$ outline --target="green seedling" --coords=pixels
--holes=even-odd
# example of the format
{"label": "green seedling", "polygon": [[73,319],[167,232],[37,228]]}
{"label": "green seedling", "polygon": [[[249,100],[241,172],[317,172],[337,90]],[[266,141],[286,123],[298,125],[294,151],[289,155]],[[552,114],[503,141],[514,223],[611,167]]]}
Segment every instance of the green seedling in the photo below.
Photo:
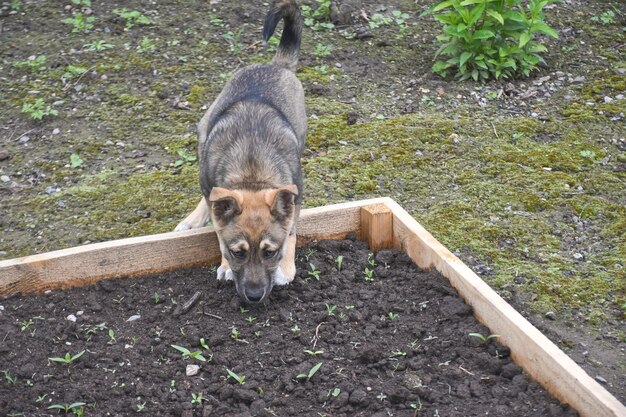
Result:
{"label": "green seedling", "polygon": [[158,291],[155,291],[153,295],[154,303],[157,304],[159,303],[160,299],[160,297]]}
{"label": "green seedling", "polygon": [[152,24],[152,20],[144,15],[140,12],[136,10],[130,10],[123,8],[121,9],[117,8],[113,10],[113,13],[119,16],[125,20],[125,29],[129,30],[130,29],[137,25],[148,25]]}
{"label": "green seedling", "polygon": [[306,253],[304,255],[306,261],[309,262],[309,260],[312,255],[316,253],[316,250],[314,249],[308,248]]}
{"label": "green seedling", "polygon": [[210,350],[210,349],[207,343],[206,343],[204,338],[200,338],[199,342],[202,348],[204,348],[206,350]]}
{"label": "green seedling", "polygon": [[205,357],[202,355],[201,351],[193,351],[193,352],[181,346],[171,344],[173,345],[170,346],[182,353],[182,356],[186,358],[192,358],[200,361],[205,362],[207,361]]}
{"label": "green seedling", "polygon": [[382,26],[386,26],[392,23],[393,19],[380,13],[374,13],[371,17],[368,23],[370,29],[376,29]]}
{"label": "green seedling", "polygon": [[35,401],[38,403],[43,402],[48,395],[49,394],[44,394],[42,395],[38,395]]}
{"label": "green seedling", "polygon": [[90,52],[101,52],[109,49],[113,49],[116,45],[111,44],[104,40],[100,40],[89,43],[83,45],[83,48]]}
{"label": "green seedling", "polygon": [[376,267],[377,264],[375,259],[374,258],[374,254],[372,253],[368,253],[368,256],[367,261],[372,268]]}
{"label": "green seedling", "polygon": [[392,356],[395,357],[404,357],[408,354],[405,352],[401,351],[397,350],[399,351],[392,351]]}
{"label": "green seedling", "polygon": [[297,333],[301,331],[301,330],[297,324],[294,325],[294,326],[289,329],[294,333]]}
{"label": "green seedling", "polygon": [[329,393],[334,397],[338,397],[340,394],[341,393],[341,389],[340,389],[336,387],[337,388],[335,388]]}
{"label": "green seedling", "polygon": [[71,0],[72,4],[73,4],[80,7],[91,7],[92,3],[91,0]]}
{"label": "green seedling", "polygon": [[313,356],[317,356],[322,354],[325,352],[322,350],[318,350],[314,351],[305,349],[304,352],[308,354]]}
{"label": "green seedling", "polygon": [[64,357],[55,357],[49,358],[47,359],[53,362],[64,363],[69,367],[69,365],[81,357],[85,352],[85,350],[83,350],[75,355],[71,355],[68,351]]}
{"label": "green seedling", "polygon": [[239,341],[239,340],[240,333],[237,328],[233,326],[232,328],[231,326],[231,332],[230,336],[232,340],[236,342]]}
{"label": "green seedling", "polygon": [[83,402],[74,402],[76,403],[66,404],[55,404],[48,407],[48,409],[56,409],[63,410],[66,414],[70,412],[71,412],[78,416],[80,412],[78,411],[80,406],[81,407],[87,404]]}
{"label": "green seedling", "polygon": [[344,256],[340,255],[336,258],[335,262],[337,266],[337,270],[340,272],[342,267],[344,259]]}
{"label": "green seedling", "polygon": [[32,59],[28,59],[23,61],[17,61],[12,65],[16,68],[27,68],[33,72],[37,72],[41,71],[45,69],[45,65],[47,58],[45,55],[39,55]]}
{"label": "green seedling", "polygon": [[84,164],[83,158],[82,160],[79,155],[73,152],[70,156],[70,167],[71,169],[75,169],[83,166]]}
{"label": "green seedling", "polygon": [[314,51],[313,52],[314,56],[315,56],[319,58],[324,57],[331,55],[333,49],[331,45],[325,45],[321,43],[318,42]]}
{"label": "green seedling", "polygon": [[365,281],[367,282],[371,282],[375,279],[373,278],[374,270],[372,269],[370,269],[366,267],[363,272],[364,273]]}
{"label": "green seedling", "polygon": [[8,370],[4,370],[3,373],[5,378],[10,384],[15,385],[17,381],[17,377],[11,375],[11,374]]}
{"label": "green seedling", "polygon": [[239,29],[238,31],[234,33],[230,31],[221,36],[226,40],[229,45],[229,51],[235,54],[239,54],[243,51],[243,46],[240,42],[241,35],[243,34],[243,29]]}
{"label": "green seedling", "polygon": [[336,311],[337,307],[338,306],[334,305],[325,304],[327,314],[330,316],[332,315],[336,315],[333,313]]}
{"label": "green seedling", "polygon": [[108,333],[109,341],[106,343],[110,345],[116,343],[116,335],[113,329],[111,328],[108,329]]}
{"label": "green seedling", "polygon": [[394,312],[390,312],[388,313],[388,317],[390,320],[394,320],[398,318],[399,316],[399,314]]}
{"label": "green seedling", "polygon": [[[188,163],[190,164],[196,161],[197,158],[196,155],[188,152],[187,149],[179,149],[177,153],[179,157],[174,163],[174,167],[178,167],[184,165],[182,164]],[[242,307],[239,308],[242,309]]]}
{"label": "green seedling", "polygon": [[72,79],[80,76],[86,73],[88,70],[87,68],[78,66],[70,65],[68,65],[66,69],[66,70],[62,76],[62,79],[66,82]]}
{"label": "green seedling", "polygon": [[249,310],[244,308],[245,307],[241,306],[239,308],[241,314],[245,314],[245,313],[249,312]]}
{"label": "green seedling", "polygon": [[30,319],[27,321],[25,320],[21,322],[20,327],[20,328],[22,332],[30,328],[34,323],[32,319]]}
{"label": "green seedling", "polygon": [[259,331],[255,331],[254,333],[255,337],[259,337],[261,336],[261,332]]}
{"label": "green seedling", "polygon": [[204,399],[202,393],[198,393],[198,394],[193,393],[191,394],[192,398],[191,403],[194,404],[201,404]]}
{"label": "green seedling", "polygon": [[141,413],[142,412],[144,411],[146,404],[146,402],[142,402],[144,403],[137,403],[136,408],[137,406],[137,412]]}
{"label": "green seedling", "polygon": [[484,343],[486,344],[487,343],[492,339],[498,338],[500,336],[497,334],[492,334],[488,336],[485,336],[480,333],[469,333],[469,336],[478,338],[479,339]]}
{"label": "green seedling", "polygon": [[140,42],[140,43],[137,49],[138,49],[139,53],[147,53],[152,52],[156,50],[156,44],[149,38],[144,36]]}
{"label": "green seedling", "polygon": [[296,379],[306,379],[306,381],[310,381],[310,380],[318,371],[322,365],[324,363],[320,362],[312,367],[306,374],[304,373],[296,375]]}
{"label": "green seedling", "polygon": [[590,20],[594,22],[600,22],[604,25],[610,25],[615,23],[615,12],[611,10],[607,10],[598,16],[592,16]]}
{"label": "green seedling", "polygon": [[257,321],[257,318],[253,316],[248,316],[245,320],[250,323],[253,323],[256,319]]}
{"label": "green seedling", "polygon": [[21,112],[30,115],[30,119],[39,120],[46,116],[54,116],[58,115],[58,111],[54,109],[50,106],[46,104],[42,98],[37,98],[34,103],[23,103]]}
{"label": "green seedling", "polygon": [[313,263],[309,263],[311,269],[312,270],[308,271],[308,276],[310,276],[314,278],[318,281],[320,280],[320,272]]}
{"label": "green seedling", "polygon": [[67,24],[72,26],[72,32],[74,33],[81,32],[85,32],[90,30],[94,27],[93,23],[96,17],[92,16],[86,16],[82,13],[79,12],[74,16],[63,20],[63,23]]}
{"label": "green seedling", "polygon": [[227,368],[226,369],[228,375],[227,379],[231,377],[237,381],[240,385],[243,385],[245,383],[245,379],[246,377],[242,375],[239,375]]}

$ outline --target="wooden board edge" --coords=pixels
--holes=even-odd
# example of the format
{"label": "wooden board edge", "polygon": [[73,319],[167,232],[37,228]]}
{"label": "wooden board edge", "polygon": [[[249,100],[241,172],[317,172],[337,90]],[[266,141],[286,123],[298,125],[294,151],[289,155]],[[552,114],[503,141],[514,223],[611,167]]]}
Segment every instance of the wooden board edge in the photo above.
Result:
{"label": "wooden board edge", "polygon": [[405,251],[420,268],[426,269],[435,268],[448,279],[466,302],[471,305],[478,320],[488,327],[492,332],[500,335],[499,341],[510,348],[513,359],[527,372],[556,398],[578,411],[582,417],[626,417],[626,407],[589,375],[568,356],[503,299],[496,292],[439,242],[401,207],[395,201],[385,203],[393,213],[394,247]]}
{"label": "wooden board edge", "polygon": [[[212,226],[198,229],[180,232],[174,232],[102,242],[19,258],[0,261],[0,297],[4,298],[15,294],[37,292],[58,288],[66,288],[92,284],[100,280],[131,276],[151,275],[175,269],[181,269],[213,264],[220,261],[219,246],[215,232]],[[298,227],[298,243],[302,245],[313,240],[345,238],[347,233],[355,231],[360,239],[360,208],[365,205],[378,204],[390,200],[385,198],[379,198],[338,204],[302,210]]]}

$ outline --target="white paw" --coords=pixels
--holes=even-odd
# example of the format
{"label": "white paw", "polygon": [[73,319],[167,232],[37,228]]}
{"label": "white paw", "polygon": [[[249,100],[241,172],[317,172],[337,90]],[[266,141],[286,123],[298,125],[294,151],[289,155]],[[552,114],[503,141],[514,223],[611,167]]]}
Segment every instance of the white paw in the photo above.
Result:
{"label": "white paw", "polygon": [[224,268],[223,266],[219,266],[217,270],[217,279],[220,280],[233,280],[233,274],[231,269],[229,268]]}
{"label": "white paw", "polygon": [[283,272],[280,266],[276,269],[276,270],[273,277],[273,284],[279,286],[285,285],[291,282],[292,279],[289,279]]}
{"label": "white paw", "polygon": [[178,224],[174,230],[176,232],[188,230],[192,229],[192,226],[186,223],[182,222]]}

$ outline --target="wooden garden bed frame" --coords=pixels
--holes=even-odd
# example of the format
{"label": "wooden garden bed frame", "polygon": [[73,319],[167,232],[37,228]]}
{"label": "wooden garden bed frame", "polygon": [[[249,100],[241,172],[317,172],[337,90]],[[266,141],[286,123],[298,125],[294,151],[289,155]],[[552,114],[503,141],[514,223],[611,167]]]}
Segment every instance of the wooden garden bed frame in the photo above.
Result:
{"label": "wooden garden bed frame", "polygon": [[[561,350],[505,301],[479,277],[439,242],[394,201],[389,198],[379,198],[302,210],[298,226],[298,245],[314,240],[344,238],[348,232],[356,232],[358,239],[367,240],[373,251],[385,248],[396,248],[405,251],[419,267],[425,269],[435,268],[449,280],[467,304],[471,305],[478,320],[500,336],[498,341],[510,347],[512,358],[530,375],[541,384],[555,397],[574,408],[584,417],[626,417],[626,408]],[[182,269],[218,263],[221,257],[214,228],[207,228],[125,239],[88,245],[10,260],[0,261],[0,298],[27,293],[92,284],[100,280],[128,276],[144,276],[175,269]]]}

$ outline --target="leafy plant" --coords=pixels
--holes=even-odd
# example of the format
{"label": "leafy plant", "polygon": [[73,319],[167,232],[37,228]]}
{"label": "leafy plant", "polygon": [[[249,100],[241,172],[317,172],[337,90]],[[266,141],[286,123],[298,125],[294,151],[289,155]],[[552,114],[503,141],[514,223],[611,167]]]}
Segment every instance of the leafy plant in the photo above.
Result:
{"label": "leafy plant", "polygon": [[238,31],[234,33],[230,31],[221,36],[226,40],[229,45],[229,51],[235,54],[241,53],[243,49],[243,46],[240,41],[241,37],[243,33],[243,29],[239,29]]}
{"label": "leafy plant", "polygon": [[88,69],[84,67],[76,66],[72,65],[68,65],[65,72],[63,73],[62,77],[65,82],[66,82],[72,79],[85,73]]}
{"label": "leafy plant", "polygon": [[237,342],[239,339],[240,333],[237,328],[233,326],[232,328],[231,326],[231,332],[230,336],[233,341]]}
{"label": "leafy plant", "polygon": [[375,259],[374,258],[374,254],[372,253],[368,253],[368,257],[367,260],[370,266],[375,267],[376,267],[377,264]]}
{"label": "leafy plant", "polygon": [[312,367],[307,373],[298,374],[295,379],[306,379],[306,381],[309,381],[318,371],[322,365],[324,363],[320,362]]}
{"label": "leafy plant", "polygon": [[315,49],[312,53],[317,57],[325,57],[331,55],[333,49],[331,45],[325,45],[319,42],[318,42]]}
{"label": "leafy plant", "polygon": [[308,271],[308,276],[310,276],[314,278],[318,281],[320,280],[320,272],[313,263],[309,263],[311,269],[312,270]]}
{"label": "leafy plant", "polygon": [[44,55],[37,55],[39,56],[29,58],[29,59],[21,61],[17,61],[12,65],[16,68],[28,68],[30,71],[35,72],[41,71],[45,69],[45,64],[48,58]]}
{"label": "leafy plant", "polygon": [[99,40],[90,43],[84,44],[83,47],[84,48],[88,51],[93,52],[101,52],[105,50],[114,48],[115,46],[114,45],[109,43],[104,40]]}
{"label": "leafy plant", "polygon": [[297,324],[294,325],[294,326],[289,329],[294,333],[297,333],[301,331],[301,330]]}
{"label": "leafy plant", "polygon": [[40,120],[47,116],[54,116],[58,115],[58,111],[54,109],[50,106],[46,104],[42,98],[37,98],[34,103],[23,103],[22,109],[22,113],[29,114],[30,118],[36,120]]}
{"label": "leafy plant", "polygon": [[207,343],[206,343],[204,338],[200,338],[199,342],[202,348],[204,348],[206,350],[210,350],[210,349]]}
{"label": "leafy plant", "polygon": [[131,29],[138,25],[148,25],[152,24],[152,20],[149,17],[145,16],[140,12],[136,10],[129,10],[125,8],[117,8],[113,9],[113,13],[119,16],[125,20],[125,29]]}
{"label": "leafy plant", "polygon": [[332,315],[336,315],[333,313],[336,311],[337,307],[336,305],[325,304],[327,314],[330,316]]}
{"label": "leafy plant", "polygon": [[8,370],[5,370],[3,371],[4,377],[10,384],[15,385],[17,381],[17,377],[13,376]]}
{"label": "leafy plant", "polygon": [[443,24],[443,33],[436,38],[441,45],[435,57],[444,56],[447,60],[436,60],[432,70],[444,78],[449,74],[455,73],[457,78],[464,80],[471,78],[477,81],[492,78],[513,78],[518,75],[528,76],[543,61],[541,54],[547,51],[547,47],[534,39],[540,33],[557,38],[558,32],[545,23],[543,10],[545,6],[557,0],[443,0],[426,12],[435,13],[434,17]]}
{"label": "leafy plant", "polygon": [[373,278],[374,270],[372,269],[370,269],[366,267],[363,272],[364,273],[365,281],[367,282],[371,282],[375,279]]}
{"label": "leafy plant", "polygon": [[22,332],[30,328],[34,323],[32,319],[30,319],[27,321],[25,320],[20,323],[20,329]]}
{"label": "leafy plant", "polygon": [[48,409],[56,409],[63,410],[66,414],[70,412],[71,412],[77,416],[82,415],[85,413],[81,411],[79,411],[82,406],[86,405],[86,403],[82,402],[74,402],[76,403],[66,404],[55,404],[48,407]]}
{"label": "leafy plant", "polygon": [[94,27],[93,23],[96,17],[92,16],[86,16],[80,12],[72,17],[64,19],[62,23],[68,24],[72,26],[72,32],[74,33],[81,32],[85,32],[90,30]]}
{"label": "leafy plant", "polygon": [[[84,162],[77,153],[72,153],[70,156],[70,168],[73,169],[83,166]],[[111,329],[110,328],[109,335],[111,331]]]}
{"label": "leafy plant", "polygon": [[316,350],[314,351],[306,349],[303,351],[308,354],[313,356],[317,356],[324,353],[324,351],[322,350]]}
{"label": "leafy plant", "polygon": [[480,333],[469,333],[469,336],[478,338],[479,339],[484,343],[487,343],[492,339],[498,338],[500,336],[497,334],[492,334],[488,336],[485,336]]}
{"label": "leafy plant", "polygon": [[397,26],[398,24],[398,35],[397,37],[399,38],[405,35],[407,28],[408,30],[408,25],[406,22],[410,17],[408,14],[398,10],[393,10],[392,13],[393,19]]}
{"label": "leafy plant", "polygon": [[204,362],[208,360],[202,355],[201,351],[193,351],[193,352],[188,349],[184,347],[172,344],[171,347],[172,347],[182,353],[182,356],[185,357],[191,358]]}
{"label": "leafy plant", "polygon": [[330,10],[331,0],[316,0],[317,4],[315,8],[305,4],[301,5],[301,11],[304,18],[304,24],[315,31],[326,30],[330,30],[334,28],[334,24],[330,22]]}
{"label": "leafy plant", "polygon": [[394,312],[390,312],[389,311],[388,316],[390,320],[394,320],[398,318],[399,316],[399,314]]}
{"label": "leafy plant", "polygon": [[85,350],[83,350],[75,355],[71,355],[68,351],[64,357],[52,357],[47,359],[51,361],[53,362],[64,363],[69,366],[72,363],[81,357],[85,352]]}
{"label": "leafy plant", "polygon": [[597,16],[592,16],[590,20],[596,22],[600,22],[604,25],[608,25],[616,23],[615,22],[615,12],[612,10],[608,10]]}
{"label": "leafy plant", "polygon": [[390,25],[393,21],[393,19],[380,13],[374,13],[370,18],[368,24],[371,30],[372,29],[376,29],[382,26]]}
{"label": "leafy plant", "polygon": [[178,167],[186,163],[191,163],[195,162],[197,158],[195,154],[190,153],[185,149],[179,149],[177,153],[179,157],[174,163],[174,167]]}
{"label": "leafy plant", "polygon": [[245,379],[246,377],[242,375],[239,375],[227,368],[226,369],[228,376],[227,378],[231,377],[237,381],[240,385],[243,385],[245,383]]}
{"label": "leafy plant", "polygon": [[201,404],[204,399],[202,393],[198,393],[198,394],[193,393],[191,394],[192,398],[191,403],[194,404]]}
{"label": "leafy plant", "polygon": [[156,48],[156,44],[149,38],[144,36],[140,42],[138,49],[139,53],[146,53],[153,52]]}

